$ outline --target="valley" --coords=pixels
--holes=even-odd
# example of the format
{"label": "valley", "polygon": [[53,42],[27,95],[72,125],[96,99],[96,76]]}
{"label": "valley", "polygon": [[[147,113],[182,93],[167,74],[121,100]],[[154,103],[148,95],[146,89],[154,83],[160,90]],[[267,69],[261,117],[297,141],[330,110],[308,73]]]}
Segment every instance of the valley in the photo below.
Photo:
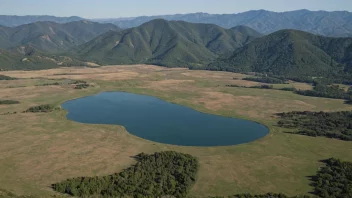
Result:
{"label": "valley", "polygon": [[[324,165],[318,161],[332,157],[347,161],[351,159],[352,147],[350,142],[322,137],[312,137],[288,133],[287,129],[276,126],[280,119],[275,114],[284,112],[297,111],[352,111],[352,106],[339,99],[318,98],[299,95],[288,91],[259,89],[238,87],[229,87],[225,85],[252,86],[260,85],[264,83],[241,80],[252,75],[217,71],[202,71],[179,68],[167,68],[149,65],[122,65],[91,68],[73,67],[33,71],[2,71],[0,75],[10,76],[17,79],[1,81],[0,100],[19,100],[19,104],[0,105],[0,175],[0,187],[16,194],[50,196],[54,194],[49,185],[74,177],[106,175],[118,172],[135,163],[134,156],[142,152],[149,153],[173,150],[197,157],[199,161],[199,169],[196,182],[190,191],[189,196],[201,197],[221,195],[225,196],[242,193],[264,194],[268,192],[280,192],[291,196],[308,194],[311,190],[309,176],[315,175],[319,167]],[[256,121],[270,128],[270,133],[265,137],[250,143],[233,146],[211,147],[191,147],[175,146],[148,141],[132,135],[122,126],[81,124],[66,119],[67,111],[58,109],[45,113],[21,113],[31,107],[46,104],[58,107],[66,101],[107,91],[120,91],[153,96],[169,102],[186,106],[201,112]],[[288,84],[278,84],[273,87],[294,87],[298,89],[309,90],[313,88],[311,84],[292,82]],[[86,81],[90,86],[84,89],[74,89],[74,81]]]}
{"label": "valley", "polygon": [[219,1],[136,1],[107,0],[103,1],[26,1],[13,0],[1,2],[0,11],[0,198],[65,198],[69,197],[96,198],[105,197],[122,198],[352,198],[352,3],[347,0],[332,3],[325,0],[317,2],[300,0],[283,2],[278,0]]}

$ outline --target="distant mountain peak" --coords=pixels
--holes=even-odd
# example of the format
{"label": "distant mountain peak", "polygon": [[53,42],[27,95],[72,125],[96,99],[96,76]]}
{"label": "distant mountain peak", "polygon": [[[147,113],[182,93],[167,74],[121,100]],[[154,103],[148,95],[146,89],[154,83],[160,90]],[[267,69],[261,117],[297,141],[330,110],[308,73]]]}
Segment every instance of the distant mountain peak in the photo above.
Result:
{"label": "distant mountain peak", "polygon": [[305,9],[301,10],[280,12],[276,12],[264,10],[253,10],[245,12],[233,14],[220,14],[198,13],[152,16],[145,16],[126,19],[120,19],[98,20],[101,22],[106,22],[113,23],[123,28],[136,27],[144,23],[157,18],[162,18],[168,20],[174,20],[178,21],[180,20],[193,23],[209,23],[218,25],[224,28],[231,28],[240,25],[244,25],[264,34],[269,34],[282,29],[296,29],[326,36],[343,37],[352,37],[352,22],[351,24],[352,13],[345,11],[336,11],[332,12],[324,11],[311,11]]}

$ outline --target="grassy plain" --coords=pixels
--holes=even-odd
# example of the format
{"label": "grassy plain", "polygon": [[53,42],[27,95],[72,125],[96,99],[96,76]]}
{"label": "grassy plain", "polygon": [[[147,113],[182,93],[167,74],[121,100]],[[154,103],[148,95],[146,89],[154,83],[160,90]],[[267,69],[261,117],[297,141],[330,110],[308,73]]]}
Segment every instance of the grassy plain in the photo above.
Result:
{"label": "grassy plain", "polygon": [[[238,80],[247,75],[226,72],[192,71],[185,69],[173,69],[144,65],[133,66],[112,66],[93,68],[65,68],[37,71],[16,71],[0,72],[1,74],[22,79],[0,82],[0,99],[19,100],[21,104],[0,106],[0,113],[17,112],[16,114],[0,115],[0,187],[19,194],[32,194],[49,196],[55,193],[48,186],[67,178],[82,176],[104,175],[118,172],[135,162],[131,157],[141,152],[172,150],[191,154],[199,158],[200,168],[197,181],[190,194],[197,197],[217,195],[227,195],[249,192],[253,193],[282,192],[289,195],[306,194],[312,190],[308,176],[314,175],[320,166],[319,160],[334,157],[344,160],[352,160],[352,143],[326,138],[315,138],[285,133],[285,130],[274,126],[277,121],[275,113],[289,111],[329,111],[352,110],[352,106],[344,104],[344,100],[328,99],[301,96],[287,91],[226,87],[227,83],[245,86],[253,86],[261,83]],[[187,106],[203,112],[253,120],[264,124],[270,128],[270,134],[263,138],[252,143],[234,146],[218,147],[188,147],[174,146],[151,142],[129,134],[122,126],[94,125],[76,123],[66,119],[66,111],[62,110],[49,113],[19,113],[31,106],[43,104],[52,104],[58,106],[68,100],[98,93],[103,91],[124,91],[155,96],[167,101]],[[82,79],[93,85],[87,89],[76,90],[68,83],[69,79]],[[277,85],[281,86],[293,86],[300,89],[311,89],[310,84],[294,83],[289,85]],[[35,86],[59,81],[58,86]]]}

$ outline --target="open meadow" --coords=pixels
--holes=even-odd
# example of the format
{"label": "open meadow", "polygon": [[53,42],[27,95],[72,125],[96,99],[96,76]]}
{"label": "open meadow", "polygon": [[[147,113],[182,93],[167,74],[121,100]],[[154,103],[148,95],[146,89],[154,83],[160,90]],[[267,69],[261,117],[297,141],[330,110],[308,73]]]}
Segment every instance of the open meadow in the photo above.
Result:
{"label": "open meadow", "polygon": [[[159,151],[173,150],[193,155],[199,159],[200,166],[196,183],[192,189],[190,195],[198,197],[244,193],[254,193],[281,192],[289,195],[308,194],[311,190],[309,176],[313,176],[322,164],[319,160],[335,157],[344,160],[352,160],[352,142],[322,137],[312,137],[290,134],[282,128],[276,126],[277,120],[276,113],[294,111],[335,111],[352,110],[352,105],[343,104],[345,100],[309,97],[295,94],[287,91],[245,88],[241,87],[226,87],[226,85],[253,86],[264,84],[240,79],[248,75],[235,73],[166,68],[148,65],[135,65],[133,66],[112,66],[88,68],[74,67],[35,71],[4,71],[0,74],[17,78],[16,80],[0,81],[0,100],[17,100],[21,104],[0,105],[0,158],[0,188],[19,194],[30,194],[48,196],[55,194],[49,185],[73,177],[103,175],[119,172],[135,162],[132,157],[142,152],[151,153]],[[187,106],[202,112],[256,121],[269,127],[270,133],[265,137],[251,143],[234,146],[216,147],[184,147],[161,144],[142,139],[130,134],[121,126],[82,124],[67,120],[65,110],[59,110],[48,113],[21,113],[30,107],[43,104],[51,104],[58,107],[65,101],[99,93],[105,91],[123,91],[154,96],[170,102]],[[313,88],[310,84],[292,82],[284,85],[273,85],[278,88],[287,87],[308,90]],[[75,89],[69,82],[82,79],[91,85],[86,89]]]}

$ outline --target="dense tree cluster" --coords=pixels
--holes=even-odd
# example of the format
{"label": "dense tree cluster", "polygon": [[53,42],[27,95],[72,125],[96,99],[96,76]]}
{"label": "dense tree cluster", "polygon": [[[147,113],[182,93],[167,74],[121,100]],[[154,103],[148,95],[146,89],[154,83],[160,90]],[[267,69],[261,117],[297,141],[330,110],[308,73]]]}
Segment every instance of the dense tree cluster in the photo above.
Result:
{"label": "dense tree cluster", "polygon": [[298,134],[306,135],[311,136],[322,136],[344,140],[348,141],[352,141],[352,111],[332,112],[296,112],[282,113],[278,114],[282,119],[278,122],[278,126],[285,128],[294,129],[298,129]]}
{"label": "dense tree cluster", "polygon": [[4,75],[0,75],[0,80],[15,80],[16,78],[11,77]]}
{"label": "dense tree cluster", "polygon": [[89,84],[88,84],[84,83],[86,84],[77,84],[75,87],[75,89],[85,89],[89,87]]}
{"label": "dense tree cluster", "polygon": [[276,78],[268,77],[249,77],[241,79],[244,80],[258,82],[266,83],[271,84],[287,84],[287,81]]}
{"label": "dense tree cluster", "polygon": [[228,87],[234,87],[247,88],[262,89],[274,89],[272,85],[267,85],[263,84],[265,85],[254,86],[246,87],[247,86],[232,85],[225,85]]}
{"label": "dense tree cluster", "polygon": [[59,192],[81,197],[95,196],[110,197],[159,197],[168,195],[178,197],[185,197],[195,181],[198,168],[198,160],[190,155],[170,151],[165,152],[160,152],[149,155],[142,153],[136,156],[137,164],[126,169],[120,173],[106,176],[88,177],[83,177],[71,179],[55,184],[53,184],[53,189]]}
{"label": "dense tree cluster", "polygon": [[301,95],[317,97],[333,98],[338,99],[342,99],[351,100],[352,98],[352,92],[346,91],[338,85],[328,85],[324,83],[315,83],[313,90],[299,90],[294,93],[296,93]]}
{"label": "dense tree cluster", "polygon": [[19,104],[19,101],[11,100],[0,100],[0,105],[3,104]]}
{"label": "dense tree cluster", "polygon": [[320,169],[315,177],[313,177],[314,194],[322,198],[352,198],[352,162],[343,162],[337,159],[332,158],[324,161],[326,165]]}
{"label": "dense tree cluster", "polygon": [[49,104],[45,104],[45,105],[34,106],[27,109],[25,112],[30,112],[34,113],[43,112],[50,112],[54,110],[54,106],[53,106]]}
{"label": "dense tree cluster", "polygon": [[262,89],[272,89],[276,90],[289,91],[296,91],[297,89],[293,87],[276,88],[273,87],[273,85],[265,85],[253,86],[245,87],[247,86],[231,85],[225,85],[228,87],[234,87],[247,88]]}
{"label": "dense tree cluster", "polygon": [[84,89],[89,87],[89,84],[85,81],[81,80],[77,80],[69,84],[73,84],[76,86],[73,88],[78,89]]}

